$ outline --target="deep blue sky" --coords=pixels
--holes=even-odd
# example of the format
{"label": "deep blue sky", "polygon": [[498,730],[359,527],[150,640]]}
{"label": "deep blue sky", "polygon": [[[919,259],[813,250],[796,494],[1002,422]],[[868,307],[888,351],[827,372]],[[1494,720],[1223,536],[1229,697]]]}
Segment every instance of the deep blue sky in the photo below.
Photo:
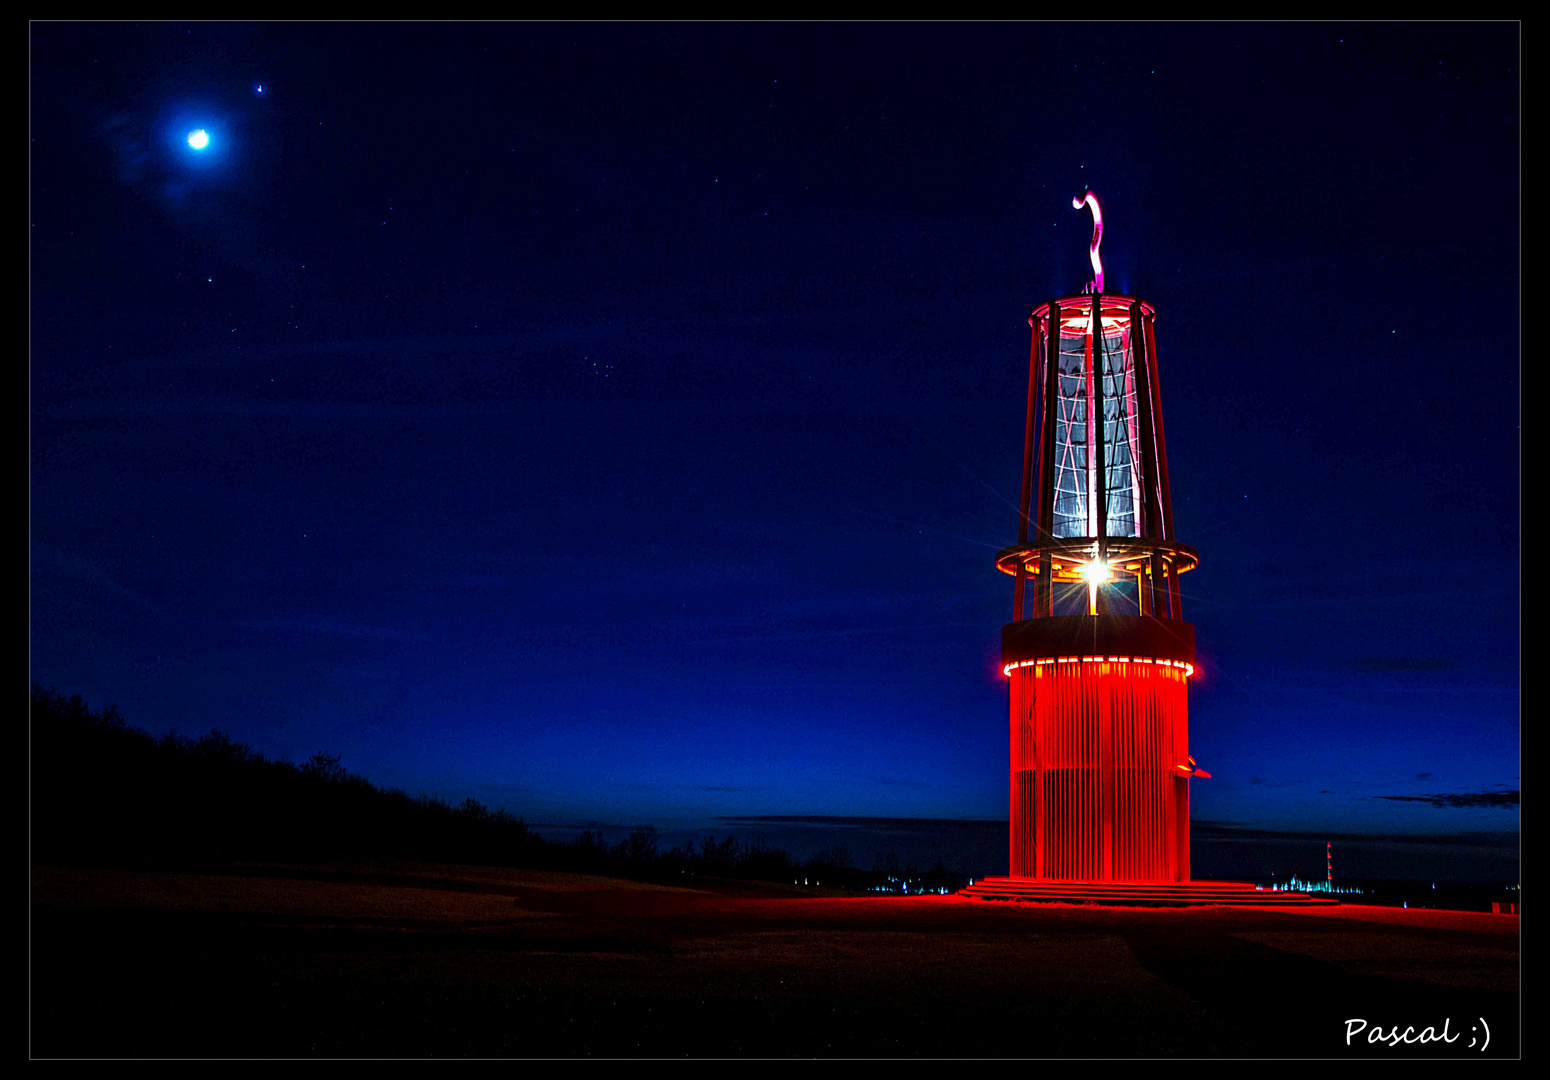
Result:
{"label": "deep blue sky", "polygon": [[[1269,833],[1442,834],[1517,831],[1519,774],[1519,27],[1514,23],[1397,25],[222,25],[33,24],[31,62],[31,676],[158,731],[224,729],[273,756],[339,752],[346,766],[384,784],[504,806],[546,826],[653,821],[669,829],[742,814],[1005,819],[1007,728],[996,650],[1012,589],[991,558],[1015,537],[1030,307],[1086,283],[1089,218],[1070,205],[1089,183],[1104,200],[1108,286],[1154,302],[1178,532],[1204,559],[1183,582],[1203,661],[1190,695],[1196,819]],[[201,156],[182,141],[196,127],[213,139]]]}

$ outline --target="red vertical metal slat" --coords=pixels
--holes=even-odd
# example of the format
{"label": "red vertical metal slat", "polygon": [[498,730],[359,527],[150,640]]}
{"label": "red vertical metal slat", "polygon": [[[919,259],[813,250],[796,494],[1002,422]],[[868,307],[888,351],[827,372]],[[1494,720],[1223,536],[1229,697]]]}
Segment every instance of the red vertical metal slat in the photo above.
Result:
{"label": "red vertical metal slat", "polygon": [[1149,665],[1136,664],[1134,677],[1139,685],[1145,685],[1148,691],[1143,708],[1138,710],[1137,718],[1135,763],[1137,791],[1137,828],[1140,835],[1137,862],[1137,880],[1148,880],[1152,879],[1151,850],[1154,838],[1150,810],[1151,776],[1148,767],[1147,743],[1150,726],[1150,714],[1154,705]]}
{"label": "red vertical metal slat", "polygon": [[1012,677],[1010,806],[1011,812],[1009,835],[1009,869],[1014,876],[1033,876],[1032,849],[1038,821],[1034,816],[1033,789],[1038,750],[1038,744],[1034,729],[1035,692],[1033,688],[1033,668],[1023,668],[1015,670]]}
{"label": "red vertical metal slat", "polygon": [[1159,697],[1152,736],[1152,757],[1151,762],[1154,811],[1159,842],[1155,856],[1157,877],[1162,880],[1168,879],[1166,852],[1166,846],[1168,837],[1166,803],[1168,777],[1164,749],[1164,734],[1167,710],[1162,691],[1166,691],[1167,673],[1153,670],[1153,679],[1159,689]]}
{"label": "red vertical metal slat", "polygon": [[1031,859],[1029,849],[1032,842],[1032,831],[1037,824],[1029,818],[1030,774],[1035,764],[1037,743],[1032,728],[1032,716],[1034,705],[1031,669],[1019,669],[1018,676],[1020,693],[1018,706],[1019,736],[1023,740],[1018,763],[1019,797],[1018,810],[1021,827],[1018,838],[1020,874],[1031,875]]}
{"label": "red vertical metal slat", "polygon": [[[1149,693],[1145,709],[1138,717],[1137,744],[1137,778],[1140,826],[1146,838],[1146,849],[1142,854],[1143,864],[1140,871],[1144,880],[1151,880],[1155,874],[1151,852],[1155,844],[1156,833],[1151,804],[1152,789],[1154,782],[1150,765],[1150,740],[1155,702]],[[1150,665],[1136,665],[1143,680],[1150,684]]]}
{"label": "red vertical metal slat", "polygon": [[1018,734],[1017,682],[1019,673],[1014,669],[1009,684],[1009,787],[1008,874],[1015,876],[1020,872],[1017,852],[1019,823],[1017,802]]}
{"label": "red vertical metal slat", "polygon": [[1124,794],[1128,783],[1127,771],[1124,767],[1125,753],[1124,743],[1127,706],[1126,696],[1115,691],[1124,684],[1123,664],[1110,664],[1114,676],[1113,689],[1110,694],[1110,718],[1108,727],[1110,754],[1114,764],[1110,783],[1114,793],[1111,806],[1112,820],[1112,854],[1109,876],[1117,881],[1123,879],[1128,875],[1129,827],[1125,809],[1128,802]]}
{"label": "red vertical metal slat", "polygon": [[1029,712],[1031,704],[1027,687],[1027,669],[1017,669],[1012,674],[1013,719],[1014,737],[1010,793],[1012,812],[1009,831],[1012,845],[1012,855],[1009,860],[1010,874],[1027,877],[1027,833],[1029,822],[1025,804],[1027,800],[1029,744],[1031,740]]}
{"label": "red vertical metal slat", "polygon": [[1044,877],[1040,840],[1048,832],[1044,817],[1044,764],[1047,754],[1047,743],[1041,710],[1047,697],[1048,686],[1044,676],[1044,666],[1040,665],[1030,669],[1032,673],[1034,720],[1033,728],[1039,756],[1034,773],[1034,795],[1033,818],[1035,830],[1032,846],[1032,863],[1031,872],[1034,877]]}
{"label": "red vertical metal slat", "polygon": [[[1145,766],[1144,743],[1146,722],[1145,717],[1151,706],[1151,700],[1148,694],[1136,710],[1133,740],[1132,761],[1135,808],[1135,827],[1137,834],[1137,848],[1135,862],[1135,880],[1146,880],[1150,878],[1149,853],[1151,845],[1151,836],[1146,805],[1147,781]],[[1145,686],[1145,666],[1132,663],[1132,677]]]}
{"label": "red vertical metal slat", "polygon": [[1102,767],[1102,722],[1103,706],[1099,665],[1093,665],[1085,699],[1088,704],[1088,766],[1087,770],[1090,823],[1089,834],[1091,841],[1088,854],[1087,875],[1100,878],[1105,839],[1104,830]]}
{"label": "red vertical metal slat", "polygon": [[[1145,697],[1132,692],[1128,697],[1125,727],[1125,775],[1127,798],[1124,818],[1126,831],[1126,855],[1125,880],[1139,880],[1142,875],[1141,861],[1144,857],[1143,848],[1144,835],[1141,819],[1141,792],[1139,787],[1138,750],[1139,723],[1138,718],[1145,704]],[[1134,689],[1145,689],[1137,684],[1134,664],[1126,663],[1125,682]]]}
{"label": "red vertical metal slat", "polygon": [[1098,840],[1094,810],[1093,776],[1094,740],[1095,725],[1094,721],[1095,705],[1088,663],[1082,663],[1083,679],[1081,736],[1082,740],[1081,779],[1083,815],[1084,827],[1081,832],[1082,852],[1078,873],[1083,878],[1092,878],[1093,851]]}
{"label": "red vertical metal slat", "polygon": [[[1161,737],[1163,709],[1160,703],[1154,706],[1150,736],[1148,763],[1154,834],[1157,838],[1157,847],[1153,855],[1153,874],[1156,879],[1164,879],[1166,874],[1163,856],[1163,845],[1166,841],[1166,822],[1162,799],[1166,780],[1162,764]],[[1161,689],[1163,680],[1154,668],[1150,673],[1150,678],[1154,686]]]}
{"label": "red vertical metal slat", "polygon": [[1166,818],[1161,800],[1162,785],[1167,781],[1162,767],[1161,734],[1163,723],[1164,704],[1161,693],[1165,686],[1165,681],[1161,673],[1154,670],[1151,674],[1151,681],[1157,689],[1150,739],[1148,762],[1149,793],[1153,818],[1153,834],[1156,838],[1152,872],[1155,880],[1166,880],[1164,852],[1166,841]]}
{"label": "red vertical metal slat", "polygon": [[[1131,857],[1129,876],[1131,880],[1141,880],[1145,873],[1142,863],[1144,856],[1144,823],[1142,776],[1140,758],[1141,715],[1144,710],[1144,698],[1136,701],[1137,706],[1132,708],[1127,734],[1127,764],[1130,792],[1129,818],[1131,833]],[[1126,679],[1134,681],[1138,665],[1130,664]]]}
{"label": "red vertical metal slat", "polygon": [[1149,692],[1145,700],[1145,707],[1137,712],[1136,757],[1135,761],[1138,805],[1137,810],[1138,830],[1143,838],[1138,853],[1138,880],[1151,880],[1154,874],[1151,851],[1155,843],[1150,802],[1152,782],[1147,751],[1150,728],[1150,716],[1154,706],[1149,665],[1136,664],[1136,677],[1139,684],[1146,685]]}
{"label": "red vertical metal slat", "polygon": [[1076,734],[1075,724],[1078,699],[1073,693],[1072,678],[1076,668],[1068,668],[1065,690],[1067,701],[1062,725],[1066,748],[1066,759],[1061,778],[1064,789],[1065,813],[1064,817],[1063,856],[1064,871],[1066,876],[1074,876],[1073,870],[1076,853],[1074,849],[1075,824],[1079,810],[1075,780],[1080,771],[1074,767],[1078,762],[1078,748],[1074,738]]}
{"label": "red vertical metal slat", "polygon": [[1154,851],[1157,838],[1157,831],[1153,803],[1153,795],[1155,787],[1154,765],[1151,750],[1155,710],[1155,686],[1150,665],[1137,665],[1150,691],[1144,716],[1138,731],[1138,751],[1137,762],[1138,788],[1142,802],[1141,811],[1143,826],[1147,842],[1143,872],[1146,880],[1154,880],[1156,875]]}
{"label": "red vertical metal slat", "polygon": [[[1147,875],[1145,864],[1145,849],[1150,836],[1145,821],[1145,775],[1141,752],[1142,726],[1142,715],[1148,702],[1142,696],[1130,719],[1130,808],[1133,850],[1130,872],[1134,881],[1144,880]],[[1140,665],[1130,665],[1130,679],[1135,679]]]}
{"label": "red vertical metal slat", "polygon": [[1110,783],[1114,793],[1111,805],[1112,822],[1112,854],[1109,872],[1111,878],[1118,880],[1125,878],[1128,872],[1129,827],[1125,809],[1129,802],[1124,793],[1128,783],[1127,771],[1124,767],[1125,753],[1124,745],[1126,718],[1128,711],[1127,695],[1117,692],[1123,684],[1123,664],[1110,664],[1114,678],[1110,695],[1109,744],[1113,767]]}
{"label": "red vertical metal slat", "polygon": [[1166,782],[1167,811],[1169,823],[1167,835],[1170,880],[1177,880],[1178,871],[1177,860],[1177,841],[1178,823],[1174,789],[1176,778],[1174,767],[1177,763],[1176,748],[1176,725],[1171,698],[1164,719],[1163,741]]}
{"label": "red vertical metal slat", "polygon": [[1077,870],[1078,877],[1088,877],[1093,834],[1093,825],[1091,807],[1089,762],[1091,753],[1089,739],[1090,730],[1091,702],[1088,690],[1087,667],[1085,662],[1080,665],[1082,691],[1078,699],[1079,719],[1077,732],[1079,740],[1078,777],[1080,829],[1078,833],[1079,851]]}
{"label": "red vertical metal slat", "polygon": [[[1154,739],[1154,797],[1158,822],[1160,845],[1158,853],[1158,875],[1165,880],[1169,878],[1166,855],[1169,833],[1168,828],[1167,801],[1169,777],[1166,760],[1165,737],[1168,710],[1165,699],[1160,697]],[[1158,671],[1153,674],[1161,689],[1166,689],[1167,675],[1165,671]]]}
{"label": "red vertical metal slat", "polygon": [[[1149,700],[1145,697],[1136,697],[1130,724],[1130,789],[1132,793],[1132,841],[1133,845],[1132,866],[1132,880],[1143,880],[1146,874],[1147,841],[1150,837],[1145,820],[1145,775],[1141,752],[1141,740],[1144,736],[1144,716]],[[1132,663],[1129,677],[1133,685],[1138,685],[1139,665]]]}
{"label": "red vertical metal slat", "polygon": [[1127,822],[1130,829],[1130,863],[1126,880],[1138,883],[1145,874],[1144,864],[1147,841],[1144,820],[1144,799],[1141,788],[1141,760],[1139,756],[1139,739],[1141,735],[1141,714],[1147,704],[1144,685],[1139,678],[1138,665],[1126,663],[1125,679],[1135,691],[1130,698],[1130,721],[1126,732],[1128,756],[1125,760],[1125,777],[1130,785],[1130,817]]}
{"label": "red vertical metal slat", "polygon": [[1019,811],[1024,827],[1020,836],[1020,851],[1021,873],[1031,876],[1033,871],[1032,845],[1037,823],[1032,816],[1032,789],[1034,773],[1037,766],[1038,742],[1034,731],[1035,689],[1033,681],[1033,669],[1022,669],[1019,673],[1022,693],[1019,706],[1020,734],[1024,740],[1022,759],[1019,763],[1020,792]]}
{"label": "red vertical metal slat", "polygon": [[[1180,671],[1177,681],[1178,709],[1177,725],[1180,733],[1181,752],[1186,759],[1189,753],[1187,696],[1187,677]],[[1182,823],[1182,830],[1184,842],[1184,853],[1182,873],[1182,880],[1191,880],[1190,861],[1191,857],[1190,852],[1191,838],[1189,828],[1189,798],[1188,783],[1186,779],[1185,792],[1185,802]]]}
{"label": "red vertical metal slat", "polygon": [[1101,692],[1101,673],[1099,665],[1093,664],[1093,682],[1100,685],[1089,688],[1086,699],[1089,704],[1088,748],[1089,752],[1088,788],[1091,826],[1089,834],[1092,839],[1089,849],[1089,860],[1087,872],[1091,877],[1100,878],[1105,853],[1107,816],[1104,811],[1103,752],[1103,734],[1104,704]]}
{"label": "red vertical metal slat", "polygon": [[1049,717],[1053,752],[1051,763],[1052,771],[1046,773],[1052,782],[1048,810],[1050,826],[1047,850],[1051,869],[1048,876],[1056,878],[1062,876],[1062,865],[1060,857],[1060,846],[1063,841],[1062,824],[1065,819],[1062,803],[1063,797],[1060,768],[1064,753],[1061,719],[1065,708],[1063,678],[1058,665],[1052,668],[1053,688],[1052,711]]}
{"label": "red vertical metal slat", "polygon": [[1070,825],[1075,811],[1070,804],[1070,757],[1069,720],[1070,702],[1069,671],[1062,666],[1061,679],[1061,697],[1058,716],[1059,737],[1061,748],[1060,767],[1056,774],[1059,796],[1057,813],[1059,833],[1057,842],[1058,852],[1056,857],[1059,877],[1068,877]]}
{"label": "red vertical metal slat", "polygon": [[1052,666],[1045,669],[1045,676],[1049,681],[1045,707],[1041,715],[1047,750],[1042,762],[1044,813],[1041,823],[1044,827],[1039,841],[1040,874],[1044,879],[1056,877],[1054,853],[1057,792],[1052,771],[1058,761],[1058,733],[1054,722],[1059,706],[1059,687],[1058,678]]}
{"label": "red vertical metal slat", "polygon": [[[1161,811],[1164,816],[1165,845],[1162,854],[1165,861],[1165,876],[1173,881],[1176,877],[1172,853],[1176,846],[1177,823],[1173,818],[1172,795],[1172,751],[1171,744],[1172,711],[1171,704],[1162,710],[1159,731],[1160,767],[1162,774],[1159,785],[1161,802]],[[1160,673],[1164,679],[1170,678],[1167,672]]]}
{"label": "red vertical metal slat", "polygon": [[1056,773],[1056,780],[1059,790],[1059,799],[1057,809],[1059,835],[1056,858],[1059,876],[1068,876],[1070,827],[1073,811],[1070,801],[1070,793],[1069,696],[1068,673],[1063,671],[1061,681],[1062,698],[1058,722],[1062,753],[1060,766]]}
{"label": "red vertical metal slat", "polygon": [[1113,753],[1114,689],[1113,664],[1095,663],[1101,685],[1100,691],[1096,696],[1098,707],[1095,728],[1097,760],[1096,781],[1098,800],[1100,849],[1099,878],[1109,879],[1113,878],[1114,853],[1114,757]]}
{"label": "red vertical metal slat", "polygon": [[1152,795],[1155,782],[1150,753],[1150,741],[1152,725],[1152,715],[1155,709],[1155,686],[1151,677],[1150,665],[1137,665],[1138,679],[1148,686],[1149,693],[1143,715],[1138,718],[1137,769],[1140,827],[1147,841],[1142,856],[1141,876],[1145,880],[1152,880],[1155,875],[1153,853],[1156,835],[1152,804]]}
{"label": "red vertical metal slat", "polygon": [[[1077,720],[1075,731],[1076,741],[1076,769],[1074,774],[1076,793],[1078,827],[1075,836],[1077,842],[1075,876],[1083,876],[1087,862],[1088,837],[1091,827],[1087,796],[1087,750],[1086,729],[1087,714],[1085,693],[1079,693],[1076,698]],[[1083,675],[1085,665],[1078,664],[1079,685],[1085,690]]]}
{"label": "red vertical metal slat", "polygon": [[1187,882],[1190,878],[1190,841],[1188,825],[1189,816],[1188,779],[1183,777],[1179,782],[1180,803],[1177,811],[1179,855],[1178,880]]}
{"label": "red vertical metal slat", "polygon": [[[1116,880],[1129,880],[1134,875],[1131,863],[1133,848],[1131,814],[1131,771],[1129,767],[1129,716],[1131,702],[1126,695],[1114,694],[1111,709],[1111,745],[1115,761],[1114,784],[1115,791],[1114,810],[1114,858],[1111,873]],[[1115,665],[1118,673],[1118,685],[1123,685],[1126,678],[1125,663]]]}
{"label": "red vertical metal slat", "polygon": [[1132,797],[1129,825],[1131,832],[1131,859],[1129,880],[1143,880],[1146,875],[1145,861],[1148,836],[1145,827],[1144,798],[1144,778],[1141,766],[1140,743],[1143,732],[1143,716],[1150,701],[1145,693],[1146,688],[1140,670],[1141,665],[1131,663],[1128,667],[1127,680],[1138,692],[1132,698],[1132,712],[1129,735],[1130,740],[1127,767]]}

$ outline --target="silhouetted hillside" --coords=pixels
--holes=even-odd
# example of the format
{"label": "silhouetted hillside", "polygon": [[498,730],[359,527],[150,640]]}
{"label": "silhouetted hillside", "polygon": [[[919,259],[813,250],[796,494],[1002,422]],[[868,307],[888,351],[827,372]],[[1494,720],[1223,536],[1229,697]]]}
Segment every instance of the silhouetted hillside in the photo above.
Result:
{"label": "silhouetted hillside", "polygon": [[642,825],[613,845],[595,831],[567,844],[546,842],[506,809],[491,810],[472,798],[455,807],[440,799],[381,787],[344,769],[338,757],[321,751],[302,765],[272,759],[216,729],[196,739],[173,733],[160,738],[128,725],[114,707],[94,712],[80,697],[32,687],[31,837],[34,863],[133,866],[213,866],[236,860],[304,861],[384,858],[569,870],[619,876],[660,879],[705,876],[788,882],[803,878],[836,887],[867,888],[883,883],[888,875],[850,868],[848,851],[839,846],[798,864],[783,850],[725,837],[659,852],[656,829]]}
{"label": "silhouetted hillside", "polygon": [[34,861],[112,864],[211,864],[238,858],[255,859],[365,857],[433,858],[457,862],[477,861],[498,865],[527,865],[541,842],[515,817],[502,810],[490,811],[472,799],[456,808],[439,799],[382,789],[344,769],[336,756],[319,752],[303,765],[272,760],[216,729],[198,739],[172,734],[159,739],[127,725],[114,708],[94,713],[82,699],[35,687],[32,692],[32,832]]}

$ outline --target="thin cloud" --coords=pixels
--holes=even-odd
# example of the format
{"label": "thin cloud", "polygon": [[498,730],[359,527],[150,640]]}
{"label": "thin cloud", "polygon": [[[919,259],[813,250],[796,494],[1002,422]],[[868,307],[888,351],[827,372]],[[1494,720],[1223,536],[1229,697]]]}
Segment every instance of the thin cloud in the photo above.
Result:
{"label": "thin cloud", "polygon": [[139,594],[123,585],[94,563],[65,549],[40,541],[33,541],[31,567],[33,575],[49,575],[76,581],[101,589],[128,602],[137,608],[144,610],[152,609],[153,605]]}
{"label": "thin cloud", "polygon": [[1510,809],[1519,807],[1519,790],[1509,791],[1435,794],[1421,795],[1390,795],[1373,797],[1393,801],[1405,801],[1425,803],[1438,808],[1493,808]]}
{"label": "thin cloud", "polygon": [[1432,658],[1410,658],[1402,657],[1396,658],[1370,657],[1357,660],[1355,666],[1358,670],[1370,673],[1437,671],[1450,669],[1454,665],[1444,660]]}
{"label": "thin cloud", "polygon": [[1382,845],[1467,846],[1485,849],[1515,849],[1519,842],[1519,831],[1465,831],[1445,833],[1349,833],[1306,830],[1280,830],[1244,825],[1236,822],[1204,819],[1191,819],[1192,842],[1268,842],[1367,845]]}
{"label": "thin cloud", "polygon": [[241,620],[234,624],[242,629],[268,631],[300,632],[359,638],[378,639],[414,643],[430,640],[430,636],[422,632],[397,628],[357,625],[300,616]]}

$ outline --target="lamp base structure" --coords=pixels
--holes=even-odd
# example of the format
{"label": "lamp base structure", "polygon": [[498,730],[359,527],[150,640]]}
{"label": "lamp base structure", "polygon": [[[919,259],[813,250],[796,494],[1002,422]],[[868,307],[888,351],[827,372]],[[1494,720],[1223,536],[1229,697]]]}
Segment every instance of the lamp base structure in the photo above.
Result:
{"label": "lamp base structure", "polygon": [[1332,898],[1260,888],[1248,882],[1190,880],[1188,783],[1200,774],[1188,752],[1187,679],[1195,665],[1195,628],[1182,620],[1151,616],[1107,614],[1045,617],[1011,623],[1002,630],[1002,662],[1011,681],[1010,876],[983,878],[961,894],[983,900],[1126,906],[1322,906],[1338,902]]}
{"label": "lamp base structure", "polygon": [[1019,621],[1002,628],[1002,660],[1011,682],[1010,877],[1045,882],[1096,882],[1174,885],[1190,882],[1188,781],[1196,771],[1188,752],[1187,678],[1194,665],[1194,627],[1180,620],[1132,615],[1072,615]]}

